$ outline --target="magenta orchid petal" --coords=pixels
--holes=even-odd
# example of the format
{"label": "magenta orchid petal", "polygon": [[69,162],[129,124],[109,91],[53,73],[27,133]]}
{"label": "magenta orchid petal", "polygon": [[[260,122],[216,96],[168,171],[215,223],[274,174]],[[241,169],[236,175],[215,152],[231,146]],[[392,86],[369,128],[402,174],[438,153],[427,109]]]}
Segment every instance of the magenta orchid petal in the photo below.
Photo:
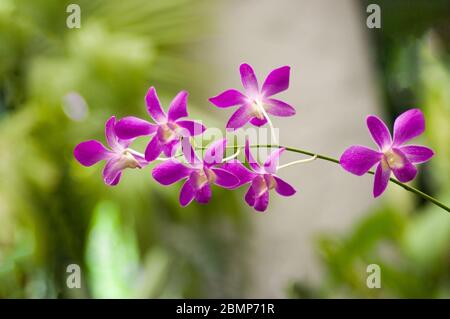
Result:
{"label": "magenta orchid petal", "polygon": [[153,161],[161,154],[162,150],[162,146],[160,142],[159,141],[158,136],[154,136],[150,141],[146,148],[145,153],[145,158],[148,162],[152,162]]}
{"label": "magenta orchid petal", "polygon": [[425,128],[425,121],[423,113],[420,109],[412,109],[405,112],[398,116],[394,123],[394,145],[399,146],[404,143],[420,135],[424,132]]}
{"label": "magenta orchid petal", "polygon": [[118,121],[115,127],[115,131],[118,137],[122,139],[131,139],[140,136],[146,136],[155,133],[158,127],[157,126],[139,118],[132,116],[122,118]]}
{"label": "magenta orchid petal", "polygon": [[190,204],[194,198],[195,196],[196,191],[191,182],[188,178],[184,183],[181,189],[179,199],[181,206],[184,207]]}
{"label": "magenta orchid petal", "polygon": [[123,146],[119,143],[119,139],[116,135],[115,128],[116,120],[115,116],[113,116],[109,118],[105,124],[105,135],[107,143],[112,150],[114,151],[118,151],[122,150]]}
{"label": "magenta orchid petal", "polygon": [[191,168],[187,167],[180,162],[174,159],[169,160],[162,162],[164,163],[159,164],[153,169],[152,174],[153,178],[161,184],[164,185],[169,185],[189,176],[192,170]]}
{"label": "magenta orchid petal", "polygon": [[249,107],[250,106],[245,105],[240,107],[232,114],[226,126],[227,129],[237,129],[243,127],[253,116]]}
{"label": "magenta orchid petal", "polygon": [[375,173],[373,192],[373,195],[375,198],[379,196],[384,192],[388,185],[391,173],[391,169],[389,167],[386,163],[380,162],[377,167]]}
{"label": "magenta orchid petal", "polygon": [[290,66],[284,66],[271,71],[265,80],[262,88],[262,92],[264,96],[268,97],[278,93],[284,91],[289,88]]}
{"label": "magenta orchid petal", "polygon": [[253,69],[249,64],[244,63],[240,65],[240,70],[241,80],[246,92],[252,95],[258,92],[259,91],[257,79]]}
{"label": "magenta orchid petal", "polygon": [[225,108],[233,106],[245,104],[247,98],[242,93],[235,89],[229,89],[216,96],[209,99],[209,101],[218,107],[223,108]]}
{"label": "magenta orchid petal", "polygon": [[81,143],[76,146],[74,150],[74,156],[78,162],[84,166],[91,166],[102,160],[105,160],[111,157],[113,153],[106,149],[104,145],[98,141],[94,140],[90,140]]}
{"label": "magenta orchid petal", "polygon": [[260,127],[266,124],[267,122],[267,118],[264,117],[264,118],[253,117],[252,119],[251,117],[250,123],[255,126]]}
{"label": "magenta orchid petal", "polygon": [[398,147],[402,153],[404,153],[407,158],[411,163],[416,164],[427,162],[428,160],[434,156],[434,154],[433,150],[429,148],[424,146],[414,145],[405,145],[405,146]]}
{"label": "magenta orchid petal", "polygon": [[399,181],[404,183],[412,180],[416,177],[417,173],[417,168],[407,159],[406,155],[402,153],[399,149],[394,149],[393,151],[395,152],[396,156],[400,157],[400,161],[399,159],[400,164],[399,165],[395,165],[391,168],[394,174]]}
{"label": "magenta orchid petal", "polygon": [[107,162],[103,170],[103,177],[105,184],[112,186],[116,185],[118,181],[117,179],[119,176],[123,167],[121,167],[120,162],[120,158],[118,157],[114,157],[107,161]]}
{"label": "magenta orchid petal", "polygon": [[284,196],[291,196],[295,194],[296,192],[296,190],[289,184],[280,178],[276,176],[272,176],[275,180],[276,183],[275,188],[276,192],[281,195]]}
{"label": "magenta orchid petal", "polygon": [[392,143],[391,135],[385,123],[380,119],[376,116],[372,115],[367,117],[366,123],[372,137],[374,141],[378,146],[381,151],[390,147]]}
{"label": "magenta orchid petal", "polygon": [[345,150],[340,159],[340,163],[343,168],[353,174],[360,176],[366,173],[372,167],[381,160],[382,154],[366,147],[362,146],[352,146]]}
{"label": "magenta orchid petal", "polygon": [[174,98],[169,106],[168,111],[168,120],[171,121],[175,121],[179,119],[180,118],[188,116],[187,108],[187,104],[188,92],[184,91],[180,91]]}
{"label": "magenta orchid petal", "polygon": [[259,196],[255,198],[254,208],[256,211],[263,212],[267,209],[269,202],[269,191],[266,191]]}
{"label": "magenta orchid petal", "polygon": [[222,163],[223,157],[225,152],[226,146],[227,141],[225,137],[212,143],[207,149],[204,155],[204,161],[205,165],[210,166],[220,164]]}
{"label": "magenta orchid petal", "polygon": [[119,182],[121,178],[122,174],[122,172],[119,172],[119,173],[116,177],[112,182],[110,185],[111,186],[116,186]]}
{"label": "magenta orchid petal", "polygon": [[281,155],[285,150],[284,148],[279,148],[275,150],[269,155],[264,164],[264,168],[267,173],[271,174],[275,174],[279,163],[279,158]]}
{"label": "magenta orchid petal", "polygon": [[179,139],[176,139],[164,144],[162,144],[162,151],[166,157],[170,157],[169,158],[174,156],[179,147],[180,143]]}
{"label": "magenta orchid petal", "polygon": [[190,120],[179,120],[175,122],[175,123],[183,129],[180,131],[180,135],[187,137],[190,136],[196,136],[201,134],[207,129],[204,125],[199,122],[194,121]]}
{"label": "magenta orchid petal", "polygon": [[211,188],[209,183],[207,183],[201,187],[195,194],[195,199],[198,203],[205,204],[209,202],[212,196],[212,193]]}
{"label": "magenta orchid petal", "polygon": [[158,97],[156,91],[154,87],[150,87],[147,93],[145,98],[147,106],[147,110],[149,114],[155,122],[159,123],[163,123],[167,120],[167,116],[162,108]]}
{"label": "magenta orchid petal", "polygon": [[245,200],[249,206],[253,207],[255,203],[255,192],[252,186],[251,185],[245,195]]}
{"label": "magenta orchid petal", "polygon": [[250,140],[246,139],[244,152],[245,150],[245,156],[246,160],[250,166],[255,172],[259,172],[261,169],[261,168],[259,164],[254,158],[251,152],[250,147],[249,141]]}
{"label": "magenta orchid petal", "polygon": [[213,173],[214,171],[215,177],[215,181],[214,181],[216,185],[226,188],[231,189],[235,187],[239,184],[239,179],[233,174],[226,170],[219,168],[212,168]]}
{"label": "magenta orchid petal", "polygon": [[256,177],[257,175],[245,167],[242,163],[237,160],[234,160],[223,164],[221,168],[230,172],[237,177],[238,177],[239,181],[239,182],[235,187],[239,187],[252,181],[252,179]]}
{"label": "magenta orchid petal", "polygon": [[270,98],[268,98],[264,100],[265,108],[267,112],[268,113],[277,116],[283,117],[287,117],[292,116],[296,114],[296,110],[290,105],[282,101],[276,99]]}

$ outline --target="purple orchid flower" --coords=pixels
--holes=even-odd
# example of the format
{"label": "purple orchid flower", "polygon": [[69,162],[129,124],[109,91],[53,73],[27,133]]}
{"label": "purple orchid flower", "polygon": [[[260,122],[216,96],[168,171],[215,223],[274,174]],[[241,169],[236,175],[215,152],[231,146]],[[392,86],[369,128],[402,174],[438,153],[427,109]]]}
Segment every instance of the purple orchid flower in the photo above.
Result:
{"label": "purple orchid flower", "polygon": [[377,117],[373,115],[367,117],[367,126],[374,141],[378,146],[378,151],[373,150],[363,146],[353,146],[344,151],[340,159],[341,166],[346,170],[356,175],[360,176],[368,172],[374,165],[378,163],[375,174],[373,193],[374,197],[380,196],[385,190],[387,186],[392,172],[400,182],[408,182],[414,179],[417,173],[417,169],[414,164],[424,163],[430,159],[434,154],[432,150],[424,146],[414,145],[403,145],[408,141],[422,134],[425,129],[425,122],[423,114],[419,109],[411,109],[398,116],[394,123],[394,136],[392,140],[389,130],[383,121]]}
{"label": "purple orchid flower", "polygon": [[118,138],[115,132],[116,120],[113,115],[105,124],[105,132],[107,143],[111,149],[108,149],[100,142],[96,140],[88,140],[77,145],[74,150],[74,156],[81,165],[86,166],[91,166],[102,160],[106,160],[106,164],[103,170],[103,177],[105,184],[113,186],[118,184],[123,170],[127,168],[141,168],[147,165],[148,163],[143,156],[128,148],[132,141],[131,139],[126,140]]}
{"label": "purple orchid flower", "polygon": [[206,128],[200,123],[190,120],[183,120],[179,118],[188,117],[187,106],[187,101],[188,93],[185,91],[180,91],[172,101],[166,114],[162,108],[154,87],[150,87],[147,93],[146,98],[147,110],[149,114],[156,123],[154,124],[133,116],[123,118],[117,123],[116,130],[119,137],[124,139],[128,139],[140,136],[154,135],[147,147],[145,151],[145,159],[150,162],[154,160],[163,152],[167,157],[171,157],[179,146],[181,137],[187,137],[199,135],[204,132]]}
{"label": "purple orchid flower", "polygon": [[188,163],[187,166],[176,159],[172,158],[156,166],[153,170],[152,174],[156,181],[164,185],[169,185],[183,179],[186,179],[181,189],[179,200],[182,207],[186,206],[191,203],[194,199],[199,203],[204,204],[209,202],[212,195],[211,184],[215,184],[222,187],[230,189],[235,187],[239,183],[239,179],[233,174],[217,166],[222,163],[224,152],[226,145],[226,139],[215,141],[206,151],[203,160],[199,159],[189,143],[187,144],[183,143],[183,150],[184,156]]}
{"label": "purple orchid flower", "polygon": [[228,162],[223,165],[223,169],[225,169],[239,177],[240,181],[236,187],[249,183],[251,184],[245,196],[245,200],[249,206],[253,207],[257,211],[263,212],[267,209],[269,201],[269,192],[272,188],[279,194],[287,197],[295,194],[296,190],[289,184],[276,175],[279,158],[285,149],[283,148],[279,148],[271,153],[262,166],[254,159],[250,151],[249,142],[247,138],[245,146],[245,157],[250,166],[251,170],[248,170],[243,164],[236,160],[237,161]]}
{"label": "purple orchid flower", "polygon": [[271,98],[274,95],[287,89],[289,85],[290,66],[285,66],[272,70],[264,82],[261,90],[259,90],[258,83],[254,72],[251,66],[247,64],[241,64],[240,69],[241,79],[244,89],[244,94],[235,89],[230,89],[223,92],[217,96],[209,99],[209,101],[218,107],[223,108],[239,105],[239,107],[229,119],[226,128],[237,129],[243,126],[248,122],[256,126],[261,126],[267,123],[267,113],[272,115],[286,117],[294,115],[296,112],[294,108],[288,104],[277,99]]}

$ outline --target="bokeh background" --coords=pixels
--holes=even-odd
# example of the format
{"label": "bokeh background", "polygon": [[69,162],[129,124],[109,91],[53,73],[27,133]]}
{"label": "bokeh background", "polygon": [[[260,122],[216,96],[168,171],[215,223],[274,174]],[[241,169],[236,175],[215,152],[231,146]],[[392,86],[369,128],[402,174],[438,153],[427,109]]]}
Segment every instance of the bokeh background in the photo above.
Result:
{"label": "bokeh background", "polygon": [[[443,0],[330,1],[286,0],[207,1],[193,0],[62,1],[52,0],[0,0],[0,298],[198,298],[229,297],[304,298],[317,297],[406,298],[411,297],[450,298],[450,215],[392,184],[380,200],[371,198],[372,176],[354,177],[333,164],[319,161],[286,169],[280,173],[300,190],[296,196],[288,199],[272,196],[267,214],[256,214],[243,203],[243,191],[231,192],[216,190],[210,205],[178,206],[178,186],[163,187],[152,181],[150,167],[142,171],[128,170],[118,186],[110,189],[101,182],[101,165],[85,169],[75,161],[72,154],[75,144],[90,138],[103,139],[104,122],[111,114],[146,116],[143,98],[149,85],[155,85],[165,106],[180,89],[190,90],[189,114],[213,127],[222,127],[229,113],[212,107],[206,99],[229,87],[240,87],[238,67],[243,61],[252,64],[260,78],[276,67],[289,64],[292,68],[290,89],[282,98],[297,107],[297,116],[275,121],[282,143],[338,157],[347,146],[359,143],[372,145],[365,124],[366,114],[379,114],[391,125],[396,116],[410,107],[420,107],[426,115],[427,131],[418,141],[437,150],[434,159],[422,167],[414,185],[449,204],[450,198],[450,2]],[[66,6],[73,2],[81,6],[81,29],[66,28]],[[366,28],[367,4],[378,3],[381,8],[382,29]],[[70,290],[66,284],[68,264],[79,264],[82,272],[82,288]],[[366,266],[375,263],[381,266],[381,289],[368,289]],[[299,155],[287,154],[283,161],[297,159]],[[144,138],[136,148],[146,147]]]}

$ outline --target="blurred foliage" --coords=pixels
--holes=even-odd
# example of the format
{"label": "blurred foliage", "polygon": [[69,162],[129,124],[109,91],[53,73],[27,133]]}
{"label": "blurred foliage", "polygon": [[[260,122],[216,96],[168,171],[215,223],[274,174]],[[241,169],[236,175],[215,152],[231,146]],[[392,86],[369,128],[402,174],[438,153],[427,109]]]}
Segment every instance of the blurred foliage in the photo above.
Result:
{"label": "blurred foliage", "polygon": [[[113,114],[119,117],[126,115],[145,116],[144,95],[150,84],[155,86],[165,106],[180,89],[201,89],[202,84],[195,80],[202,65],[189,55],[189,50],[201,37],[206,29],[207,2],[196,0],[89,0],[77,1],[81,8],[81,29],[66,28],[66,8],[70,1],[50,0],[0,0],[0,192],[0,298],[5,297],[162,297],[237,296],[242,277],[229,282],[229,268],[239,266],[239,262],[228,257],[238,246],[229,231],[242,232],[247,228],[234,195],[215,189],[213,199],[208,208],[195,204],[181,210],[178,204],[178,186],[166,188],[157,186],[150,176],[150,167],[140,171],[127,170],[120,184],[114,188],[103,186],[100,165],[85,169],[75,161],[72,154],[74,146],[81,141],[94,138],[104,141],[103,130],[106,119]],[[66,266],[73,263],[80,264],[82,271],[82,289],[67,289],[66,284]],[[208,118],[192,97],[189,101],[190,114],[195,118]],[[146,142],[144,138],[136,148],[143,149]],[[226,284],[236,290],[219,289]]]}
{"label": "blurred foliage", "polygon": [[[448,214],[437,207],[416,197],[399,190],[390,193],[392,197],[384,200],[384,205],[371,211],[346,234],[338,235],[322,235],[317,242],[317,248],[323,267],[325,277],[318,285],[306,281],[294,282],[288,288],[289,296],[296,298],[335,297],[386,298],[450,298],[450,222]],[[424,111],[427,125],[426,133],[419,139],[419,144],[426,144],[435,150],[436,155],[428,164],[422,165],[417,185],[446,203],[450,203],[450,51],[448,44],[450,37],[450,5],[448,1],[408,0],[382,0],[378,1],[362,1],[362,9],[372,2],[381,6],[382,28],[367,31],[373,36],[375,51],[374,58],[377,66],[379,83],[385,107],[385,112],[391,123],[402,111],[417,106]],[[381,289],[369,289],[366,284],[367,277],[366,266],[377,263],[381,269]]]}

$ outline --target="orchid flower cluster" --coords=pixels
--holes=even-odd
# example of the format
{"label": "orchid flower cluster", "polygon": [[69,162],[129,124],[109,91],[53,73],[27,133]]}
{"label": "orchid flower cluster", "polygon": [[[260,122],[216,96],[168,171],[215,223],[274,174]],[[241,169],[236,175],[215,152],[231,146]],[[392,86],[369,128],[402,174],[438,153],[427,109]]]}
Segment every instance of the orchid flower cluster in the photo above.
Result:
{"label": "orchid flower cluster", "polygon": [[[117,121],[113,115],[106,123],[105,132],[108,148],[96,140],[85,141],[75,146],[74,155],[79,163],[85,166],[91,166],[100,161],[106,161],[103,171],[103,181],[111,187],[119,183],[123,171],[128,168],[143,168],[156,160],[160,162],[152,170],[152,177],[161,185],[171,185],[183,180],[178,201],[182,207],[187,206],[193,201],[204,204],[211,200],[213,185],[232,190],[248,184],[244,199],[248,205],[261,213],[267,209],[269,202],[269,193],[273,188],[280,196],[291,196],[296,193],[296,189],[277,175],[277,169],[288,166],[293,163],[279,166],[279,157],[287,150],[313,156],[310,160],[319,158],[339,163],[347,171],[356,175],[363,175],[369,172],[375,175],[373,193],[374,197],[380,196],[385,190],[390,180],[411,191],[415,189],[402,183],[412,181],[417,175],[416,164],[427,162],[434,154],[430,148],[418,145],[405,145],[405,143],[423,133],[425,129],[424,117],[420,109],[412,109],[400,115],[395,121],[393,138],[382,120],[372,115],[367,118],[367,125],[378,150],[373,150],[364,146],[352,146],[344,151],[339,161],[320,155],[292,148],[286,148],[279,145],[267,145],[261,147],[276,148],[263,163],[259,163],[252,155],[251,148],[259,145],[251,145],[247,137],[244,146],[245,162],[238,161],[238,152],[226,158],[227,137],[212,142],[200,158],[197,153],[199,149],[193,142],[195,137],[202,136],[206,128],[202,123],[188,119],[187,103],[188,93],[184,91],[179,92],[169,105],[167,112],[163,109],[154,87],[150,87],[145,98],[148,113],[152,122],[129,115]],[[274,129],[269,115],[284,117],[296,115],[295,108],[273,96],[288,89],[290,76],[290,66],[284,66],[271,71],[260,88],[254,71],[249,64],[242,64],[239,69],[244,92],[233,89],[229,89],[208,100],[218,108],[238,107],[226,125],[226,129],[234,131],[248,124],[258,127],[268,124],[274,137]],[[150,137],[149,142],[143,155],[129,147],[137,137]],[[376,165],[375,173],[369,170]],[[397,180],[391,178],[392,172]],[[309,161],[301,160],[294,163]],[[417,194],[423,193],[417,190]]]}

